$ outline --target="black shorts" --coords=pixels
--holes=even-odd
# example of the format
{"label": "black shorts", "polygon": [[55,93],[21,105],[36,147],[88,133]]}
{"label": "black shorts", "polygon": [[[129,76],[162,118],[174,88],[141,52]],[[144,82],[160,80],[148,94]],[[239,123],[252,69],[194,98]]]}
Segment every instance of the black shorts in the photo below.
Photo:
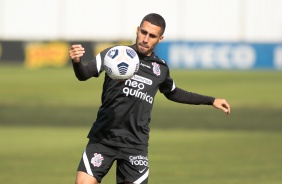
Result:
{"label": "black shorts", "polygon": [[108,172],[112,166],[115,160],[117,165],[116,170],[117,168],[116,175],[117,173],[116,179],[118,184],[127,182],[137,184],[148,184],[149,167],[148,154],[148,150],[143,150],[128,148],[123,148],[117,147],[96,143],[90,140],[88,143],[86,148],[83,154],[80,162],[78,167],[78,171],[81,171],[87,173],[92,176],[96,178],[100,183],[103,178]]}

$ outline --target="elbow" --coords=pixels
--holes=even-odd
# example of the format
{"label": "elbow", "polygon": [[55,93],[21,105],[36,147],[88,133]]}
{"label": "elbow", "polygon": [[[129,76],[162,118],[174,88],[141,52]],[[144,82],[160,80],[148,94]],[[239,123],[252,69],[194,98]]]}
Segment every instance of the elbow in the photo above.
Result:
{"label": "elbow", "polygon": [[89,78],[82,76],[77,76],[76,74],[76,78],[80,81],[85,81]]}
{"label": "elbow", "polygon": [[172,93],[164,93],[164,95],[166,98],[167,99],[173,101],[174,101],[172,97]]}
{"label": "elbow", "polygon": [[78,78],[79,81],[86,81],[87,79],[82,78]]}

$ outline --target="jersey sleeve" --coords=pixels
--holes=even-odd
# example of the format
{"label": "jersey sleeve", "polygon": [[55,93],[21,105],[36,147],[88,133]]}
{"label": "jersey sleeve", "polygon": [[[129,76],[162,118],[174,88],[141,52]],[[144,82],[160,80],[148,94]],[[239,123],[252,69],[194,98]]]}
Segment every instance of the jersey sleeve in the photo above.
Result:
{"label": "jersey sleeve", "polygon": [[176,87],[174,81],[170,76],[170,73],[168,68],[167,71],[166,77],[164,81],[160,86],[159,91],[160,89],[160,92],[165,94],[166,93],[172,92]]}
{"label": "jersey sleeve", "polygon": [[83,64],[81,60],[79,63],[76,63],[72,62],[74,71],[77,78],[82,81],[86,80],[92,77],[99,77],[102,72],[104,71],[103,64],[103,59],[106,53],[109,49],[107,49],[97,54],[95,58],[86,64]]}
{"label": "jersey sleeve", "polygon": [[174,80],[170,77],[170,73],[168,68],[167,73],[165,80],[161,85],[159,89],[160,89],[160,92],[164,94],[166,98],[172,101],[180,103],[198,105],[202,104],[207,105],[212,105],[214,101],[215,98],[210,96],[203,95],[187,91],[179,88],[175,86]]}
{"label": "jersey sleeve", "polygon": [[191,92],[189,92],[179,88],[175,88],[172,92],[169,92],[164,94],[166,97],[168,99],[175,102],[187,104],[199,105],[203,104],[204,105],[212,105],[215,99],[214,97],[208,96],[203,95]]}

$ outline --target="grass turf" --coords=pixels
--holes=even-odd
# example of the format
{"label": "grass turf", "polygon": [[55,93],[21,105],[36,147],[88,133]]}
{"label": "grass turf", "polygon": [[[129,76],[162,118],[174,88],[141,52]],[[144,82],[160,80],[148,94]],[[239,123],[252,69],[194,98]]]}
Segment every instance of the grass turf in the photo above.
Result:
{"label": "grass turf", "polygon": [[[150,166],[150,183],[160,183],[167,184],[171,183],[216,184],[237,184],[241,183],[248,184],[280,184],[282,181],[282,164],[281,166],[282,157],[281,153],[282,149],[281,143],[282,137],[281,133],[275,132],[265,132],[257,131],[253,132],[243,131],[209,131],[199,130],[195,131],[174,129],[175,130],[165,130],[153,129],[151,135],[149,152]],[[74,183],[77,165],[85,145],[87,141],[85,137],[89,128],[75,127],[0,127],[0,143],[1,147],[0,152],[0,183],[15,184],[13,183],[29,184],[70,183]],[[103,183],[115,183],[115,167],[113,167],[109,173],[104,179]]]}
{"label": "grass turf", "polygon": [[[187,90],[199,93],[227,99],[231,106],[231,114],[228,118],[221,112],[209,106],[192,106],[180,104],[168,101],[159,92],[156,97],[152,117],[151,128],[177,128],[200,129],[257,130],[282,131],[281,119],[282,99],[280,96],[282,93],[282,72],[278,71],[204,71],[172,70],[171,75],[175,80],[177,86]],[[15,125],[74,126],[91,126],[96,116],[97,111],[100,105],[100,100],[103,76],[97,79],[91,79],[85,82],[81,82],[76,79],[71,68],[67,67],[60,69],[47,68],[38,70],[28,70],[21,67],[5,66],[0,66],[0,81],[1,85],[0,98],[0,125]]]}
{"label": "grass turf", "polygon": [[[278,71],[199,71],[175,70],[170,73],[176,81],[176,85],[187,90],[228,99],[232,108],[230,116],[226,116],[221,112],[209,106],[191,106],[169,102],[160,93],[156,96],[154,108],[152,115],[150,147],[150,183],[171,183],[228,184],[239,183],[274,184],[282,182],[281,174],[282,170],[281,142],[282,138],[281,131],[282,89],[282,73]],[[37,70],[28,70],[21,67],[0,65],[0,146],[0,183],[21,183],[25,184],[42,183],[74,183],[77,164],[86,143],[86,136],[90,127],[96,116],[100,101],[102,78],[81,82],[77,81],[70,67],[59,69],[48,68]],[[113,168],[102,183],[114,183],[114,170]]]}

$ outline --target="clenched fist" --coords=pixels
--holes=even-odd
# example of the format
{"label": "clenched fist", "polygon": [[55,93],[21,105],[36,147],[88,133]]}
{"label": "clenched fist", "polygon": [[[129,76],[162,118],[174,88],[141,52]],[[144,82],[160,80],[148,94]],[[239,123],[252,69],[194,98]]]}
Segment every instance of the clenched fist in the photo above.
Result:
{"label": "clenched fist", "polygon": [[76,63],[80,62],[80,58],[82,57],[85,52],[85,49],[79,44],[74,44],[76,45],[72,45],[69,51],[69,54],[73,62]]}

